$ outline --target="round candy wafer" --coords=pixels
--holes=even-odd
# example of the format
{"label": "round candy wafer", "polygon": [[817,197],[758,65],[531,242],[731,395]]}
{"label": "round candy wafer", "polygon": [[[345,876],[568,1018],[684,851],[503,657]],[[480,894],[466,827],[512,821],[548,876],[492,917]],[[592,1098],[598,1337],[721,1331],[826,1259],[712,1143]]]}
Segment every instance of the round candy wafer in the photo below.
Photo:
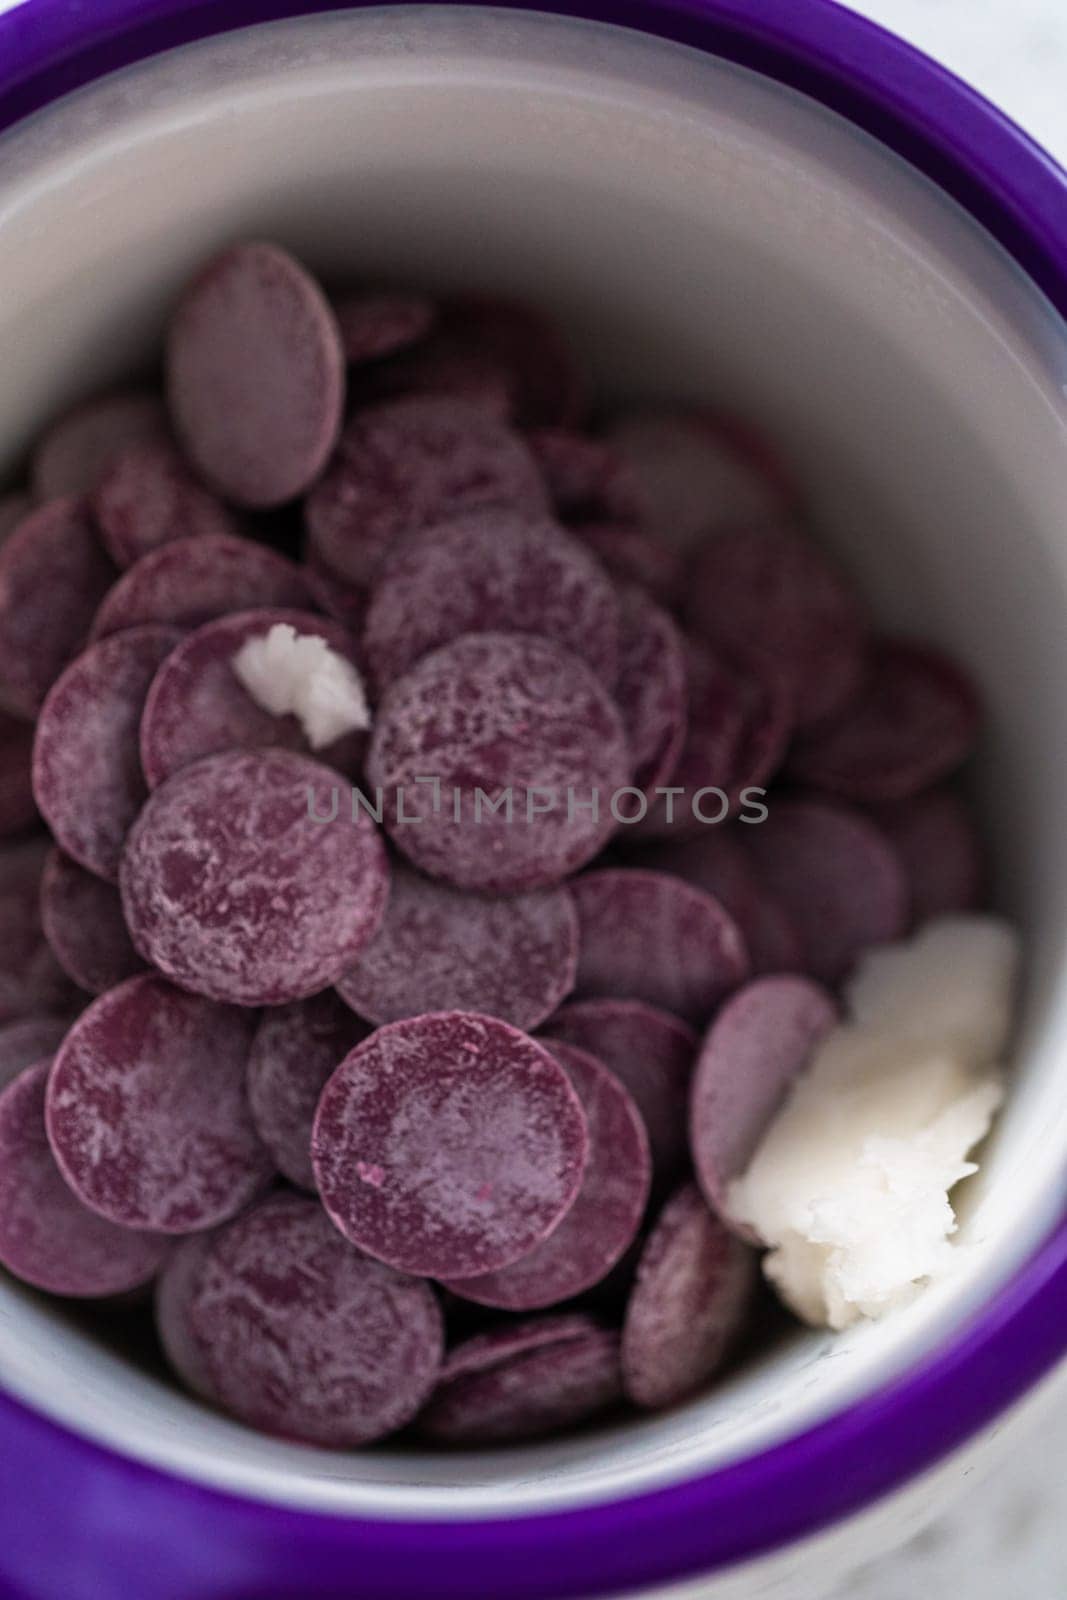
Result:
{"label": "round candy wafer", "polygon": [[981,906],[987,875],[986,857],[975,814],[962,794],[946,785],[920,793],[909,799],[873,807],[871,815],[889,839],[904,868],[908,882],[912,923],[918,926],[937,916],[974,910]]}
{"label": "round candy wafer", "polygon": [[41,918],[44,934],[60,966],[80,988],[91,994],[100,994],[144,969],[145,963],[134,948],[124,919],[119,892],[112,884],[89,872],[57,849],[51,852],[41,880]]}
{"label": "round candy wafer", "polygon": [[743,1173],[793,1079],[804,1069],[817,1045],[838,1019],[838,1010],[829,994],[817,984],[801,976],[779,975],[755,980],[730,998],[718,1013],[701,1046],[690,1090],[690,1143],[696,1174],[708,1202],[724,1215],[728,1185]]}
{"label": "round candy wafer", "polygon": [[32,755],[34,736],[33,724],[0,711],[0,837],[18,833],[31,826],[39,818],[32,788]]}
{"label": "round candy wafer", "polygon": [[367,616],[364,642],[372,672],[380,686],[395,680],[430,651],[472,631],[533,633],[553,639],[583,660],[610,689],[618,675],[620,618],[613,585],[597,561],[579,543],[552,521],[498,508],[474,510],[409,535],[387,560],[377,578]]}
{"label": "round candy wafer", "polygon": [[380,703],[366,768],[369,783],[383,791],[386,824],[398,847],[421,869],[463,888],[509,892],[555,884],[595,855],[615,828],[610,801],[629,781],[630,758],[618,711],[601,684],[579,660],[554,643],[530,634],[470,634],[428,655],[387,690]]}
{"label": "round candy wafer", "polygon": [[730,1232],[708,1209],[695,1185],[687,1184],[667,1202],[644,1248],[623,1324],[621,1355],[624,1388],[629,1399],[646,1409],[663,1409],[684,1400],[699,1390],[718,1368],[741,1329],[756,1283],[756,1255]]}
{"label": "round candy wafer", "polygon": [[248,539],[219,535],[204,535],[162,547],[144,556],[125,572],[108,594],[92,622],[94,639],[151,622],[193,628],[230,612],[271,607],[307,608],[310,596],[306,579],[296,566],[277,553]]}
{"label": "round candy wafer", "polygon": [[573,986],[578,950],[577,916],[569,893],[561,887],[497,897],[460,891],[398,865],[393,869],[389,902],[380,927],[351,970],[338,983],[339,992],[356,1012],[379,1024],[438,1010],[476,1010],[529,1030],[553,1013]]}
{"label": "round candy wafer", "polygon": [[96,1000],[73,1024],[55,1058],[47,1098],[47,1134],[64,1177],[81,1202],[121,1226],[178,1234],[201,1230],[237,1213],[268,1182],[274,1167],[255,1130],[246,1098],[245,1072],[255,1024],[252,1014],[186,993],[148,974],[130,979]]}
{"label": "round candy wafer", "polygon": [[442,1316],[431,1287],[365,1257],[340,1236],[314,1200],[278,1194],[264,1200],[216,1233],[197,1270],[188,1308],[188,1326],[218,1403],[246,1424],[274,1435],[334,1448],[360,1446],[399,1430],[417,1413],[439,1377],[443,1346]]}
{"label": "round candy wafer", "polygon": [[34,836],[0,844],[0,1023],[16,1018],[44,1013],[67,1014],[83,999],[62,969],[44,937],[40,913],[40,885],[51,845],[46,837]]}
{"label": "round candy wafer", "polygon": [[169,543],[195,536],[238,535],[240,530],[235,516],[192,475],[178,451],[169,441],[152,440],[130,445],[114,459],[100,481],[92,498],[93,513],[103,544],[118,568],[125,570],[150,551]]}
{"label": "round candy wafer", "polygon": [[85,505],[81,500],[65,499],[48,502],[24,519],[0,549],[0,702],[17,715],[32,718],[37,714],[51,685],[84,645],[95,612],[113,580],[115,570],[100,545]]}
{"label": "round candy wafer", "polygon": [[638,999],[697,1024],[705,1022],[716,1005],[748,976],[749,959],[740,930],[717,899],[669,874],[625,867],[592,871],[577,877],[570,886],[579,918],[579,958],[575,986],[577,998],[602,997]]}
{"label": "round candy wafer", "polygon": [[683,638],[670,616],[640,589],[630,584],[620,594],[620,651],[615,696],[621,712],[631,752],[634,786],[648,798],[657,786],[671,782],[685,746],[687,726],[687,665]]}
{"label": "round candy wafer", "polygon": [[145,390],[117,390],[80,403],[47,428],[34,450],[31,472],[34,490],[39,500],[92,493],[115,458],[126,448],[136,443],[164,441],[169,433],[165,409],[159,397]]}
{"label": "round candy wafer", "polygon": [[838,718],[796,745],[790,755],[789,773],[801,782],[854,801],[871,803],[904,800],[948,776],[971,754],[980,732],[981,706],[975,686],[956,664],[931,647],[904,640],[883,640],[876,649],[862,692]]}
{"label": "round candy wafer", "polygon": [[430,299],[417,293],[357,291],[338,297],[333,304],[344,352],[348,363],[359,364],[393,355],[420,341],[431,329],[436,318],[436,307]]}
{"label": "round candy wafer", "polygon": [[370,1028],[333,993],[325,992],[298,1003],[267,1009],[257,1027],[248,1062],[248,1097],[253,1120],[280,1173],[298,1187],[313,1191],[316,1185],[311,1160],[312,1125],[323,1087],[344,1058],[369,1035]]}
{"label": "round candy wafer", "polygon": [[312,1159],[320,1195],[333,1221],[346,1236],[370,1254],[402,1270],[437,1277],[467,1276],[508,1266],[548,1236],[575,1202],[589,1149],[584,1113],[564,1071],[544,1047],[502,1021],[473,1013],[444,1012],[393,1023],[380,1029],[348,1056],[323,1090],[313,1130]]}
{"label": "round candy wafer", "polygon": [[218,492],[241,506],[260,507],[278,506],[304,492],[324,468],[338,435],[344,402],[344,355],[336,319],[319,286],[292,256],[273,245],[256,241],[234,245],[206,264],[186,290],[171,320],[167,341],[166,378],[169,407],[180,442],[199,473]]}
{"label": "round candy wafer", "polygon": [[0,1025],[0,1089],[2,1089],[27,1067],[55,1054],[70,1025],[70,1019],[41,1015],[25,1017]]}
{"label": "round candy wafer", "polygon": [[205,1355],[190,1325],[190,1309],[199,1284],[200,1273],[213,1241],[214,1233],[210,1231],[189,1235],[176,1242],[155,1283],[154,1312],[157,1333],[167,1361],[186,1388],[202,1399],[214,1402],[217,1398]]}
{"label": "round candy wafer", "polygon": [[38,806],[62,849],[82,866],[108,880],[116,879],[125,838],[147,794],[139,753],[139,729],[145,699],[157,669],[183,637],[178,629],[151,625],[128,630],[90,646],[65,671],[50,692],[38,719],[34,752],[33,781]]}
{"label": "round candy wafer", "polygon": [[316,761],[285,751],[231,751],[195,762],[155,790],[130,832],[119,875],[125,914],[136,948],[161,972],[194,993],[244,1006],[273,1005],[307,997],[339,979],[376,931],[388,894],[388,868],[379,834],[367,815],[350,816],[336,774]]}
{"label": "round candy wafer", "polygon": [[402,536],[477,507],[495,506],[539,514],[546,510],[546,494],[536,465],[523,443],[503,425],[472,406],[445,398],[413,396],[358,411],[345,429],[332,464],[308,497],[305,511],[310,555],[341,579],[358,584],[370,584],[388,552]]}
{"label": "round candy wafer", "polygon": [[69,1188],[55,1162],[45,1131],[45,1105],[51,1062],[46,1059],[23,1070],[0,1094],[0,1264],[20,1279],[53,1293],[73,1297],[103,1297],[123,1293],[150,1282],[170,1248],[170,1240],[159,1234],[120,1227],[87,1209]]}
{"label": "round candy wafer", "polygon": [[552,1041],[549,1048],[566,1072],[583,1106],[589,1134],[589,1155],[581,1187],[570,1210],[546,1240],[509,1267],[479,1276],[449,1280],[446,1286],[459,1296],[477,1303],[514,1311],[539,1309],[570,1299],[602,1281],[634,1241],[647,1201],[652,1169],[647,1133],[638,1109],[619,1078],[593,1056],[561,1041]]}

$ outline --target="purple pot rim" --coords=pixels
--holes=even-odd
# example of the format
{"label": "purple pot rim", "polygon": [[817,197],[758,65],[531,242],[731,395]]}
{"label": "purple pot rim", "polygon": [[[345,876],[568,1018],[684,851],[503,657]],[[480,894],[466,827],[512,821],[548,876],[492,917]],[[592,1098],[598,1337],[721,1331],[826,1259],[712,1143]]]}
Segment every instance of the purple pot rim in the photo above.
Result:
{"label": "purple pot rim", "polygon": [[[50,1600],[70,1585],[42,1588],[56,1530],[83,1547],[96,1600],[136,1593],[144,1600],[180,1595],[181,1600],[303,1600],[359,1594],[362,1600],[498,1600],[571,1600],[681,1580],[771,1551],[854,1514],[944,1458],[1018,1399],[1067,1353],[1067,1219],[993,1300],[943,1347],[871,1394],[804,1432],[712,1472],[652,1491],[581,1508],[472,1521],[355,1518],[300,1511],[238,1497],[161,1471],[73,1433],[0,1395],[0,1574],[33,1600]],[[724,57],[807,94],[864,129],[935,182],[995,237],[1062,314],[1067,315],[1067,174],[1004,115],[944,69],[880,28],[826,0],[499,0],[498,8],[543,10],[630,27]],[[174,46],[257,22],[354,7],[335,0],[93,0],[31,0],[0,18],[0,130],[104,73]],[[73,1503],[80,1507],[75,1529],[64,1515]]]}

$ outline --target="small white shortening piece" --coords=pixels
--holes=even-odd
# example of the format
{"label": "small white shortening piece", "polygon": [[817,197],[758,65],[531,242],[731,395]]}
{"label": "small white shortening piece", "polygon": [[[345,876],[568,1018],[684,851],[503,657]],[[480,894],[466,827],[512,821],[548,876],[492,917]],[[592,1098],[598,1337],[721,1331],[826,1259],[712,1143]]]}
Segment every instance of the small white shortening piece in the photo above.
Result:
{"label": "small white shortening piece", "polygon": [[1004,1091],[999,1061],[1011,1018],[1018,953],[1018,938],[1009,926],[990,916],[962,916],[934,921],[909,940],[870,951],[846,992],[851,1017],[826,1036],[765,1135],[747,1170],[729,1191],[729,1210],[769,1247],[763,1270],[784,1301],[807,1322],[839,1329],[904,1303],[954,1264],[956,1219],[949,1197],[955,1184],[978,1169],[968,1155],[988,1132]]}
{"label": "small white shortening piece", "polygon": [[320,750],[348,733],[370,729],[371,715],[362,678],[354,666],[317,635],[302,635],[289,623],[276,623],[263,635],[247,639],[233,659],[233,670],[246,691],[263,709],[276,716],[293,714],[299,719],[312,749]]}

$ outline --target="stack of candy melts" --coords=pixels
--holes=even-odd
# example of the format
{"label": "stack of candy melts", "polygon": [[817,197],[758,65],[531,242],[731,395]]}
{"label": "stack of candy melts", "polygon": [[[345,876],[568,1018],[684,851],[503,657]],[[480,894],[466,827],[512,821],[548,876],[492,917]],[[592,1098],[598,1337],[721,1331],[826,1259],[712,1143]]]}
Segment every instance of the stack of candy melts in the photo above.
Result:
{"label": "stack of candy melts", "polygon": [[[27,484],[0,501],[0,1263],[19,1280],[57,1296],[108,1299],[153,1287],[157,1335],[174,1374],[199,1400],[267,1433],[340,1449],[408,1430],[442,1446],[502,1444],[565,1429],[621,1406],[663,1409],[699,1392],[745,1346],[759,1258],[721,1206],[790,1082],[837,1015],[835,993],[866,948],[983,898],[983,854],[967,802],[951,782],[977,741],[980,706],[964,673],[927,641],[879,634],[852,583],[811,534],[790,465],[754,424],[709,407],[598,414],[574,354],[539,311],[487,296],[325,291],[283,249],[254,241],[225,249],[192,280],[169,319],[161,391],[118,390],[88,399],[50,424],[32,452]],[[266,710],[232,669],[238,650],[280,624],[324,642],[366,692],[371,722],[314,745],[298,716]],[[690,1127],[690,1087],[703,1033],[732,997],[731,1038]]]}

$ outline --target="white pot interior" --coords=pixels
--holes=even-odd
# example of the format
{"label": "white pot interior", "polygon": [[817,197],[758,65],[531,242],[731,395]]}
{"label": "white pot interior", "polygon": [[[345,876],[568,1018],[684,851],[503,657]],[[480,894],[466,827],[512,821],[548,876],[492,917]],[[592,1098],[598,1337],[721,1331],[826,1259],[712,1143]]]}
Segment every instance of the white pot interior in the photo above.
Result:
{"label": "white pot interior", "polygon": [[742,71],[623,30],[435,5],[273,25],[170,54],[74,96],[5,137],[0,182],[0,458],[14,470],[33,431],[61,405],[151,361],[168,303],[190,268],[222,241],[250,234],[279,238],[328,277],[494,286],[530,296],[557,310],[612,397],[709,396],[763,420],[800,468],[820,525],[894,625],[943,638],[984,683],[992,716],[978,782],[998,854],[1000,904],[1025,925],[1029,975],[1014,1094],[967,1201],[958,1274],[899,1315],[838,1337],[797,1333],[757,1352],[705,1398],[673,1412],[527,1448],[479,1455],[327,1454],[260,1438],[205,1409],[75,1320],[7,1280],[0,1282],[0,1382],[42,1411],[132,1454],[249,1494],[335,1511],[458,1516],[588,1501],[667,1482],[752,1452],[884,1383],[974,1313],[1040,1240],[1063,1206],[1067,1119],[1061,1060],[1067,1038],[1067,860],[1059,779],[1067,769],[1067,328],[1005,255],[965,215],[897,159],[813,103]]}

